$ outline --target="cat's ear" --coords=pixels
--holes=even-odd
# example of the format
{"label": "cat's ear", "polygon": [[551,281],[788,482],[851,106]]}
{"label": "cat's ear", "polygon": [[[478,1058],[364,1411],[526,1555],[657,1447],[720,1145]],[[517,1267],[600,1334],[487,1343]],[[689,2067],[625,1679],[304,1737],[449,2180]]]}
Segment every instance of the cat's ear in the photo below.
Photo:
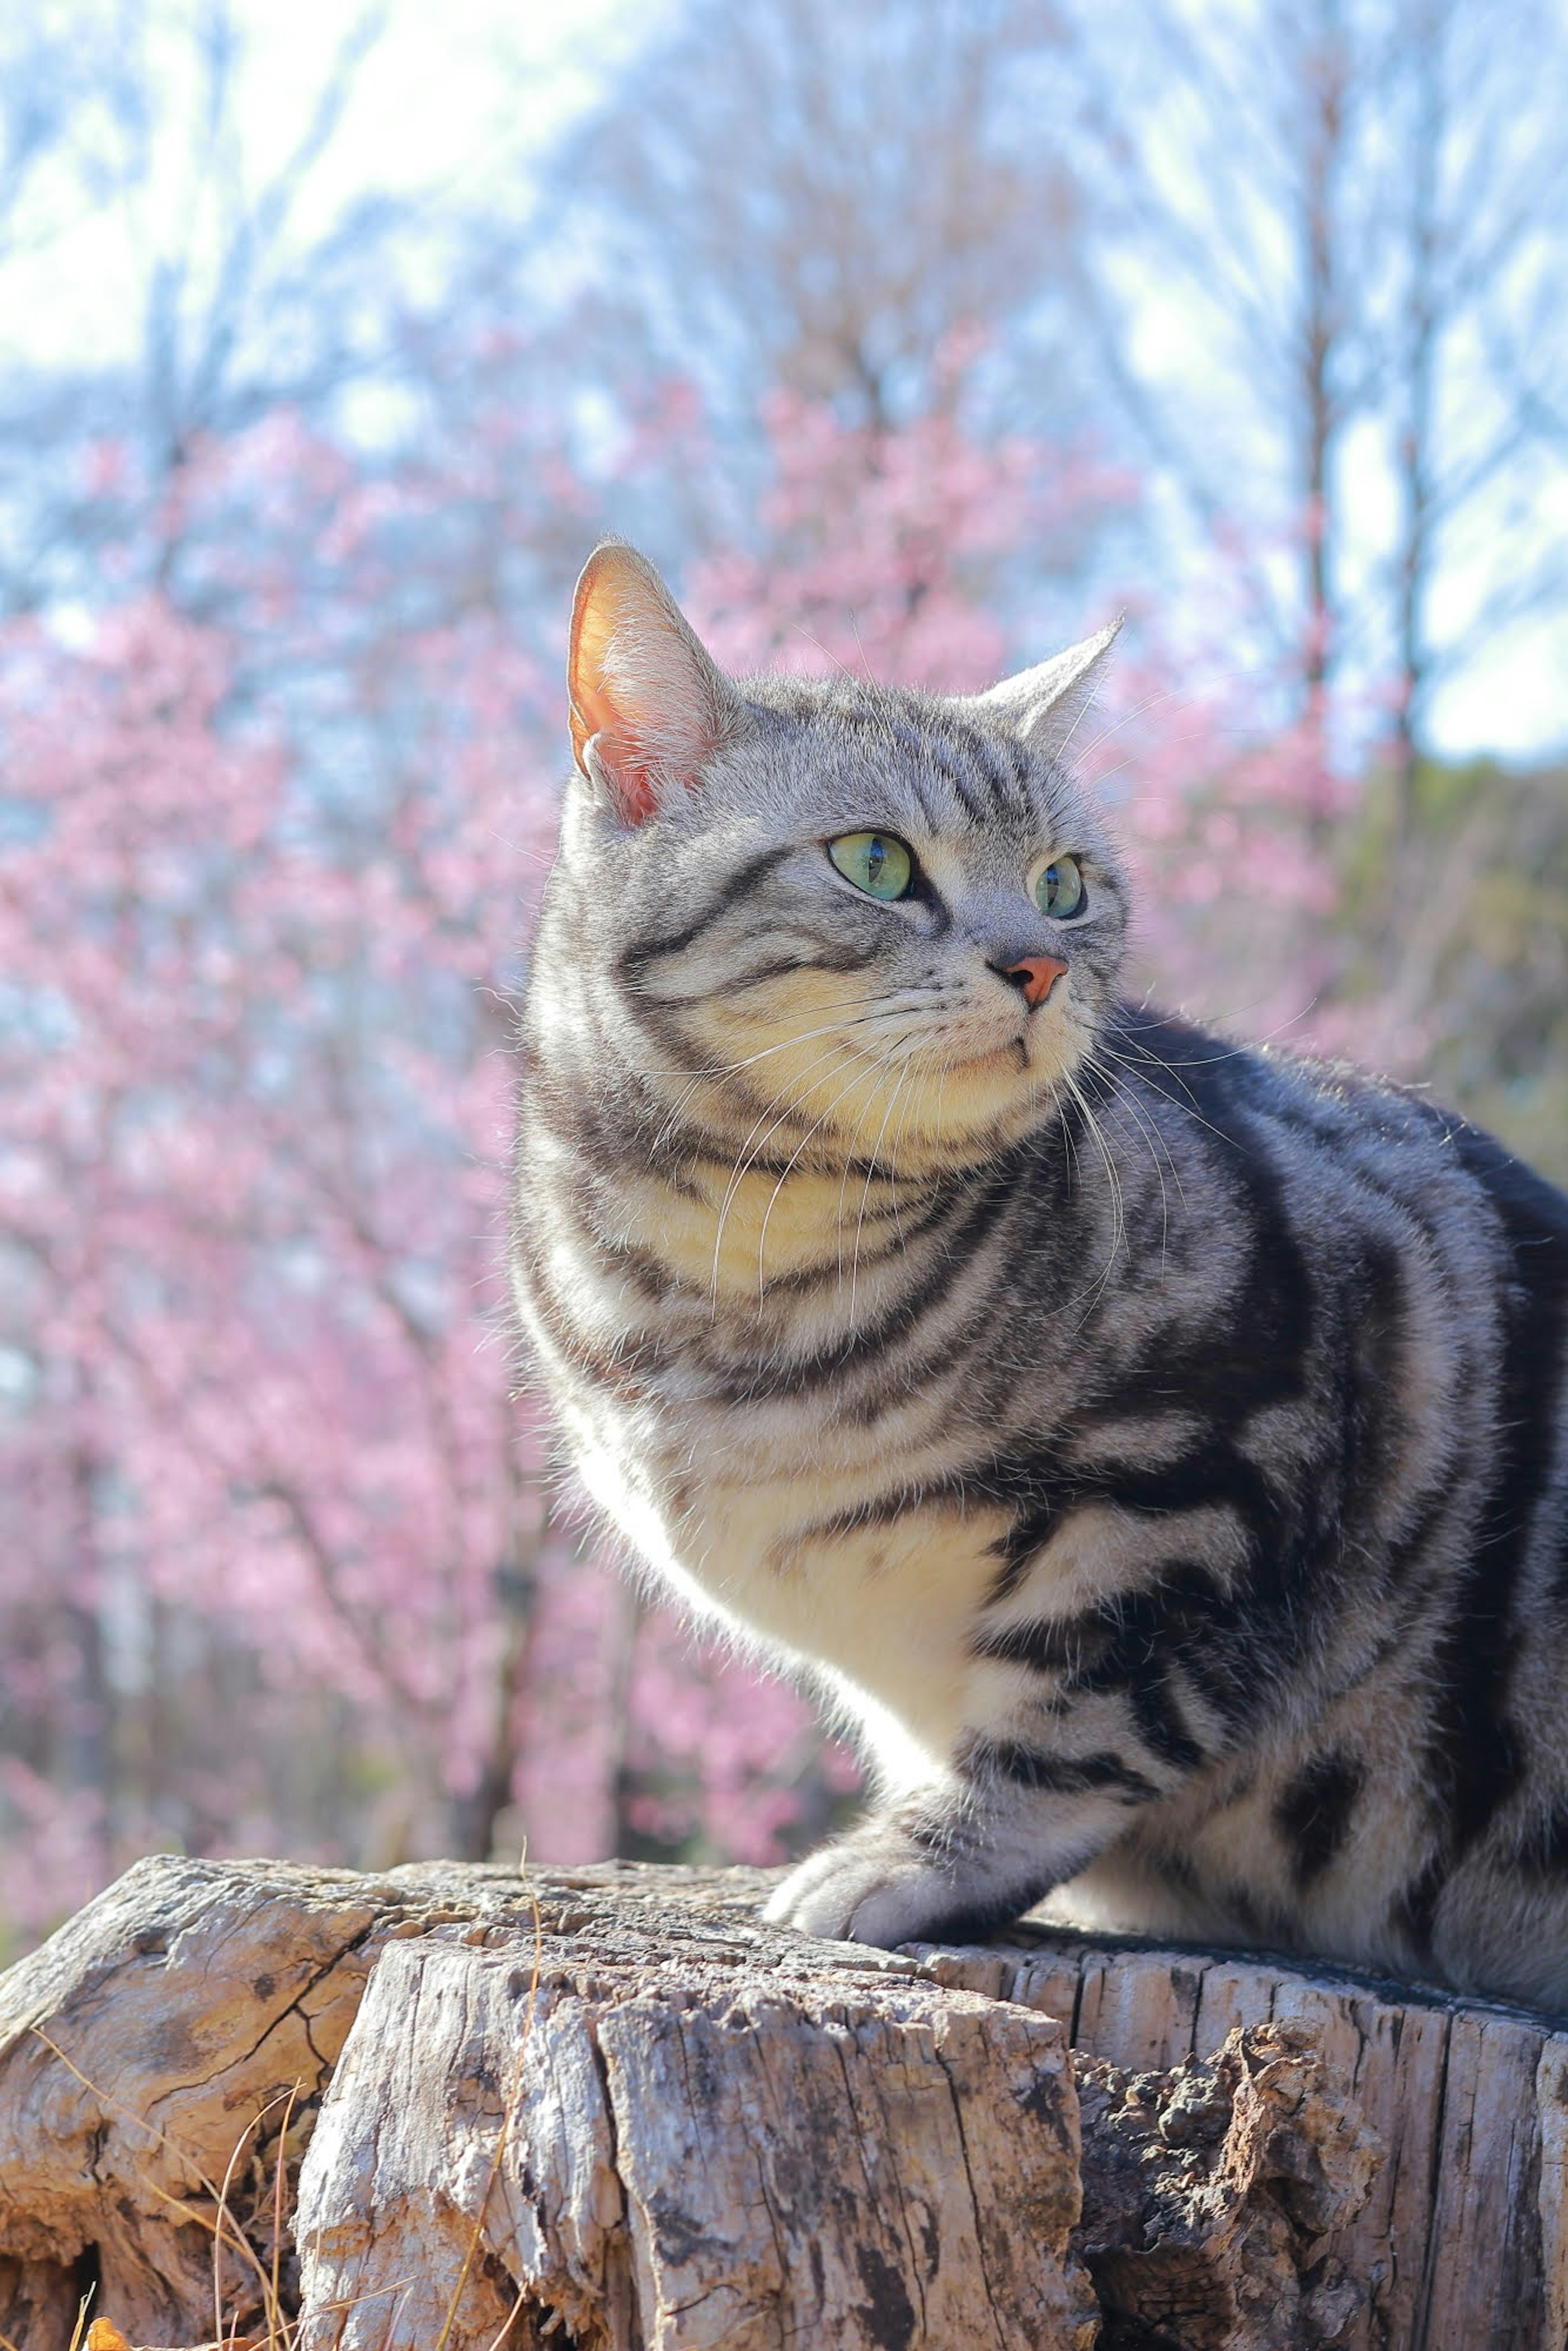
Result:
{"label": "cat's ear", "polygon": [[1120,615],[1107,628],[1049,660],[1024,671],[968,699],[970,706],[992,721],[1003,724],[1048,758],[1063,753],[1092,697],[1108,654],[1124,622]]}
{"label": "cat's ear", "polygon": [[745,725],[744,705],[699,642],[652,565],[623,540],[607,540],[594,549],[577,583],[570,628],[568,681],[573,754],[582,774],[605,785],[626,822],[642,824],[672,792],[690,787],[717,747]]}

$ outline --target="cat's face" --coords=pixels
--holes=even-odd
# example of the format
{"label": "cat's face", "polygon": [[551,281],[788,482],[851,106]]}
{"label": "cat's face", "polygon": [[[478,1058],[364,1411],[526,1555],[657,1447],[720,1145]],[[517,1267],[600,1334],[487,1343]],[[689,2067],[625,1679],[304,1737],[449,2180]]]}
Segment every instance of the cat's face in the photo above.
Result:
{"label": "cat's face", "polygon": [[583,577],[574,624],[571,688],[579,769],[566,809],[560,875],[571,955],[619,998],[625,1050],[694,1116],[770,1162],[834,1167],[864,1161],[907,1169],[974,1161],[1037,1125],[1085,1059],[1114,992],[1127,917],[1125,876],[1102,822],[1059,758],[1111,635],[987,695],[959,699],[773,678],[734,684],[713,668],[652,572],[629,549],[602,548]]}

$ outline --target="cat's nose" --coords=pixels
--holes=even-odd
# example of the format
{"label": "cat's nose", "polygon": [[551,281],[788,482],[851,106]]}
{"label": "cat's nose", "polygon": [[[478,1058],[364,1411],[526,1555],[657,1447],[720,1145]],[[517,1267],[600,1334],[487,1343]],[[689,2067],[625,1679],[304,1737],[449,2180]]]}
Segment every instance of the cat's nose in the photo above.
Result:
{"label": "cat's nose", "polygon": [[1028,1004],[1033,1008],[1046,999],[1056,979],[1066,973],[1068,966],[1058,958],[1047,956],[1030,956],[1007,966],[994,965],[999,976],[1019,987]]}

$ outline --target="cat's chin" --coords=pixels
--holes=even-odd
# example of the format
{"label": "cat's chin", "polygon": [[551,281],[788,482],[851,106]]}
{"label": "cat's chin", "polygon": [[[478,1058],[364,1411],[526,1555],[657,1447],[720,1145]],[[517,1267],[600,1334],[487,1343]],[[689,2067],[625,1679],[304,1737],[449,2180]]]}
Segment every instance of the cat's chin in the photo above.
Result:
{"label": "cat's chin", "polygon": [[1030,1066],[1027,1042],[1020,1035],[1001,1044],[977,1053],[956,1056],[946,1064],[948,1074],[993,1068],[1007,1068],[1019,1074],[1026,1072]]}
{"label": "cat's chin", "polygon": [[897,1165],[900,1175],[951,1173],[966,1168],[980,1171],[1053,1122],[1060,1115],[1055,1085],[1031,1077],[1022,1081],[1009,1064],[1006,1086],[986,1081],[989,1072],[955,1070],[947,1075],[939,1113],[917,1123],[911,1116],[898,1140]]}
{"label": "cat's chin", "polygon": [[1059,1090],[1069,1081],[1082,1057],[1078,1050],[1031,1055],[1026,1040],[1009,1040],[986,1051],[952,1054],[928,1079],[919,1100],[906,1113],[899,1155],[924,1144],[938,1155],[973,1149],[981,1155],[1019,1141],[1051,1117]]}

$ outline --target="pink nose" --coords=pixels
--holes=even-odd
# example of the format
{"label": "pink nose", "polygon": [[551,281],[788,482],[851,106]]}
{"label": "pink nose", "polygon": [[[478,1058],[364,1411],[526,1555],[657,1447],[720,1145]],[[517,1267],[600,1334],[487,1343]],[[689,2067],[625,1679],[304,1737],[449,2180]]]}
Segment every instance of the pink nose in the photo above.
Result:
{"label": "pink nose", "polygon": [[1047,956],[1025,957],[1008,968],[1008,977],[1012,978],[1022,977],[1022,990],[1026,1002],[1032,1008],[1044,1001],[1056,979],[1066,973],[1068,967],[1061,960]]}

